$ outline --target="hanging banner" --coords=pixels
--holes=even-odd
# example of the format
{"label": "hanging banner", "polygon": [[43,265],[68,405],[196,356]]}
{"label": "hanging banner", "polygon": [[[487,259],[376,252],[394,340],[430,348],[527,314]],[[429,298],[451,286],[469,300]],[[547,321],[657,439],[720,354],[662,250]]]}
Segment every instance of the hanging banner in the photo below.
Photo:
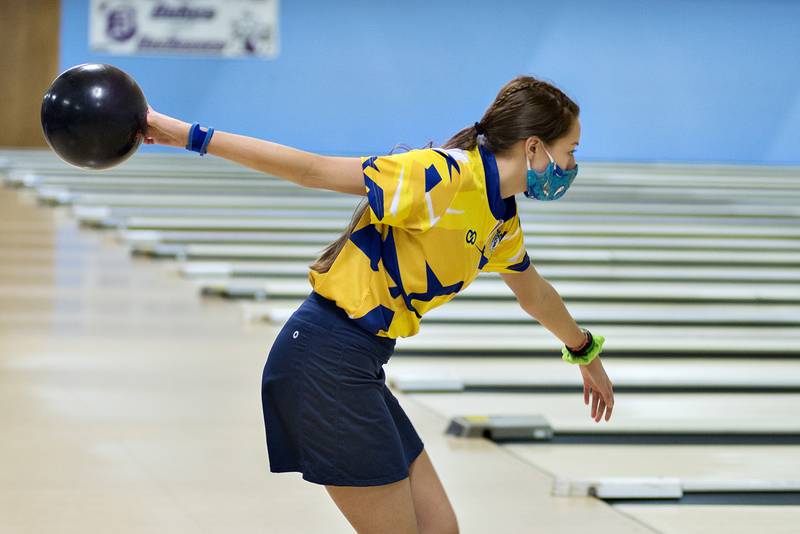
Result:
{"label": "hanging banner", "polygon": [[96,52],[118,55],[194,55],[214,57],[249,57],[276,58],[278,51],[278,0],[184,0],[180,1],[150,0],[91,0],[89,32],[90,48]]}

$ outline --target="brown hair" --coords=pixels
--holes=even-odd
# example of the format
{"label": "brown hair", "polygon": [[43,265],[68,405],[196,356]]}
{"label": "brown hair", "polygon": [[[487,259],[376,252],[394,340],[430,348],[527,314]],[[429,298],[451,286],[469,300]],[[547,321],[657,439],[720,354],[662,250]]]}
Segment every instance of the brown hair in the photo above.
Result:
{"label": "brown hair", "polygon": [[[483,131],[483,135],[479,137],[476,125],[464,128],[451,137],[442,147],[446,149],[455,148],[466,150],[471,150],[479,143],[493,153],[502,153],[519,141],[536,135],[545,142],[552,143],[567,133],[580,113],[579,106],[554,85],[530,76],[518,76],[501,88],[493,102],[485,112],[479,122],[479,126]],[[369,206],[365,196],[357,207],[348,226],[339,238],[324,249],[319,257],[309,268],[321,273],[327,272],[346,243],[355,227]]]}

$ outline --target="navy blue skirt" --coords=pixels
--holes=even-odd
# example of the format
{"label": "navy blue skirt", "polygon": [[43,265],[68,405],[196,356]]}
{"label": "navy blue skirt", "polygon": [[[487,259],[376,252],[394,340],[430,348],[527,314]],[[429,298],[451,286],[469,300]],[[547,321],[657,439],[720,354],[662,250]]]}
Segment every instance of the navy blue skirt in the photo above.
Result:
{"label": "navy blue skirt", "polygon": [[386,386],[383,365],[387,363],[394,349],[395,340],[373,335],[359,326],[334,302],[312,292],[281,329],[269,353],[262,376],[262,400],[270,472],[301,472],[304,479],[317,484],[343,486],[370,486],[388,484],[408,477],[409,466],[423,450],[423,443],[395,397]]}

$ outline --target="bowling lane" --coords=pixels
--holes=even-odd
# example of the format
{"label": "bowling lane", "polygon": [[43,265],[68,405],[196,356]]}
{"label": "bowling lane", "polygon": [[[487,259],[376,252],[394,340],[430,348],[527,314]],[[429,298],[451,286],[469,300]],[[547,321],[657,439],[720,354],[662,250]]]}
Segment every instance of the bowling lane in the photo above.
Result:
{"label": "bowling lane", "polygon": [[758,532],[766,534],[796,534],[800,523],[800,506],[710,506],[640,505],[615,505],[614,508],[663,534],[709,534],[718,532],[728,534],[752,534]]}
{"label": "bowling lane", "polygon": [[[537,271],[548,280],[585,280],[672,281],[682,280],[693,281],[783,282],[791,282],[800,283],[800,271],[796,269],[785,269],[770,267],[752,267],[742,268],[727,266],[716,266],[712,268],[692,266],[671,267],[665,266],[575,265],[561,264],[537,266]],[[304,278],[307,274],[307,262],[213,262],[188,260],[179,266],[180,275],[188,278],[212,276],[219,277],[247,277],[252,278],[272,276],[274,272],[293,273],[299,278]],[[123,239],[131,243],[159,243],[158,232],[148,231],[123,232]],[[500,277],[493,273],[480,274],[481,279],[497,279]],[[213,239],[224,232],[211,233]],[[130,234],[134,235],[128,240]]]}
{"label": "bowling lane", "polygon": [[[715,445],[617,445],[591,444],[591,453],[584,450],[578,455],[574,445],[537,444],[506,444],[502,446],[519,457],[546,471],[554,477],[554,493],[565,496],[585,496],[584,485],[605,481],[616,483],[625,479],[630,483],[635,483],[636,479],[676,478],[685,493],[713,493],[737,490],[759,492],[786,490],[800,491],[800,447],[793,445]],[[630,488],[630,498],[635,498],[638,489]]]}
{"label": "bowling lane", "polygon": [[[556,352],[552,358],[513,358],[503,357],[479,358],[423,356],[393,356],[385,367],[388,381],[395,387],[407,393],[428,388],[456,389],[499,386],[512,387],[538,386],[543,387],[582,387],[582,378],[575,368],[564,364]],[[603,363],[615,387],[706,387],[710,388],[733,387],[800,388],[800,361],[795,360],[762,358],[750,360],[732,359],[628,359],[603,356]]]}
{"label": "bowling lane", "polygon": [[654,433],[666,436],[683,433],[701,433],[709,435],[717,433],[800,433],[800,419],[797,415],[796,405],[800,400],[800,394],[773,394],[769,395],[727,394],[704,395],[700,394],[616,393],[614,410],[611,420],[597,423],[591,418],[591,406],[584,405],[582,394],[475,393],[418,393],[410,396],[448,419],[460,415],[543,415],[556,432],[599,433]]}

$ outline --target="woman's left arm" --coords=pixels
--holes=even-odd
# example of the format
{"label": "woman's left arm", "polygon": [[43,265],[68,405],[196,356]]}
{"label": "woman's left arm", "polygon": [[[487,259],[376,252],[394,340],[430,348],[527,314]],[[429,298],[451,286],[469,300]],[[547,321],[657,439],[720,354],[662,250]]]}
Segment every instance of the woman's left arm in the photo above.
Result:
{"label": "woman's left arm", "polygon": [[[552,286],[538,274],[532,264],[522,273],[500,273],[504,280],[515,294],[520,305],[525,311],[560,339],[572,351],[577,351],[588,341],[588,337],[578,326],[567,310],[560,296]],[[592,406],[591,417],[598,423],[604,416],[606,421],[610,420],[614,405],[613,386],[602,365],[600,357],[595,357],[591,363],[579,366],[584,383],[583,390],[584,403]]]}
{"label": "woman's left arm", "polygon": [[518,273],[501,273],[501,277],[514,293],[520,305],[525,311],[556,336],[571,350],[580,348],[586,341],[586,334],[581,330],[568,311],[560,296],[550,283],[539,275],[531,263],[525,271]]}

